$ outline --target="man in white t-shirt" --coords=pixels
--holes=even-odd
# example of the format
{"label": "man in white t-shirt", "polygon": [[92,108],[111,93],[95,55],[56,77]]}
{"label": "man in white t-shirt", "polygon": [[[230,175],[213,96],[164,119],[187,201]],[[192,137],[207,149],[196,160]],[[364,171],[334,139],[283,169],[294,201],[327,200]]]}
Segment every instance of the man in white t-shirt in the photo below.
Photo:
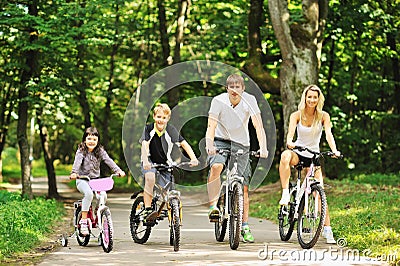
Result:
{"label": "man in white t-shirt", "polygon": [[[250,138],[248,129],[248,125],[250,117],[255,129],[260,148],[260,157],[267,158],[268,154],[266,136],[262,122],[261,113],[254,96],[244,92],[245,88],[243,76],[232,74],[227,79],[226,84],[227,92],[214,97],[211,103],[206,134],[206,148],[208,155],[208,160],[210,167],[208,182],[207,186],[210,206],[209,215],[210,221],[214,221],[218,220],[220,213],[216,204],[221,183],[220,180],[220,175],[227,163],[227,155],[216,153],[216,149],[228,149],[234,152],[240,149],[245,151],[249,151],[250,147]],[[251,171],[248,152],[243,155],[238,158],[238,174],[244,177],[244,209],[242,227],[242,234],[244,242],[254,242],[254,238],[251,233],[248,224],[249,201],[248,192]]]}

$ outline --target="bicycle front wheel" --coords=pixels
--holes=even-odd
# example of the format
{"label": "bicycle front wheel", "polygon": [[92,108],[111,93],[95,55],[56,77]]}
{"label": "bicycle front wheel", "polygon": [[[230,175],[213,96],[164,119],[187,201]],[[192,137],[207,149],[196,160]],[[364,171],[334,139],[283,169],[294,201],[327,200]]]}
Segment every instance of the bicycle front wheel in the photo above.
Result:
{"label": "bicycle front wheel", "polygon": [[143,196],[138,196],[133,203],[131,210],[130,217],[130,230],[132,238],[133,239],[135,243],[144,244],[149,238],[151,231],[151,226],[148,226],[144,225],[143,220],[140,219],[140,215],[145,211],[145,208]]}
{"label": "bicycle front wheel", "polygon": [[90,234],[85,236],[84,236],[80,234],[79,225],[80,227],[79,222],[81,219],[82,214],[81,207],[78,207],[76,210],[76,215],[75,213],[76,220],[73,222],[75,222],[76,234],[77,241],[80,246],[87,246],[89,242],[90,238]]}
{"label": "bicycle front wheel", "polygon": [[298,222],[297,234],[299,243],[302,248],[309,249],[313,247],[316,243],[320,235],[325,220],[326,214],[326,209],[327,205],[325,193],[323,189],[320,185],[311,185],[311,193],[308,194],[305,192],[301,200],[298,211],[299,215]]}
{"label": "bicycle front wheel", "polygon": [[279,211],[278,215],[279,227],[279,231],[280,237],[282,241],[288,241],[293,233],[295,222],[296,221],[294,216],[295,212],[296,204],[295,200],[296,196],[296,191],[291,183],[289,183],[289,186],[290,200],[288,205],[281,205]]}
{"label": "bicycle front wheel", "polygon": [[109,253],[113,248],[113,225],[111,217],[111,212],[107,209],[102,212],[100,221],[102,225],[102,231],[100,235],[101,239],[101,244],[104,251],[104,252]]}
{"label": "bicycle front wheel", "polygon": [[175,198],[170,201],[171,220],[170,223],[170,244],[172,243],[174,247],[174,251],[179,251],[180,245],[180,223],[181,219],[180,210],[180,203],[179,199]]}
{"label": "bicycle front wheel", "polygon": [[238,248],[239,244],[241,227],[243,215],[243,192],[242,185],[236,181],[232,186],[233,188],[230,195],[229,194],[230,200],[230,206],[231,206],[229,218],[229,238],[230,246],[232,250],[236,250]]}
{"label": "bicycle front wheel", "polygon": [[217,204],[217,206],[220,212],[220,216],[218,221],[214,223],[215,225],[215,237],[218,242],[222,242],[224,239],[227,227],[227,220],[225,213],[225,203],[225,196],[226,192],[225,187],[222,187],[220,193]]}

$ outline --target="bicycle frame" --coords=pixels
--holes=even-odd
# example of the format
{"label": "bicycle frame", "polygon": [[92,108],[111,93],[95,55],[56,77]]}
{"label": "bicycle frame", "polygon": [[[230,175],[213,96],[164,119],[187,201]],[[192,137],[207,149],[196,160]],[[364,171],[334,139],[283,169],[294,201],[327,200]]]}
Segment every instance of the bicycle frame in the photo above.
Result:
{"label": "bicycle frame", "polygon": [[[319,184],[320,182],[314,179],[315,175],[315,168],[314,161],[313,159],[308,171],[302,183],[301,182],[301,169],[297,169],[298,173],[298,175],[295,189],[291,192],[296,192],[295,207],[296,205],[295,214],[297,214],[297,218],[301,217],[300,216],[298,212],[299,205],[304,193],[307,193],[307,195],[311,193],[311,186],[315,184]],[[318,210],[319,206],[318,205],[318,196],[317,194],[315,210]],[[305,197],[305,206],[309,206],[308,205],[308,197]],[[308,215],[308,208],[306,207],[305,210],[305,214]]]}

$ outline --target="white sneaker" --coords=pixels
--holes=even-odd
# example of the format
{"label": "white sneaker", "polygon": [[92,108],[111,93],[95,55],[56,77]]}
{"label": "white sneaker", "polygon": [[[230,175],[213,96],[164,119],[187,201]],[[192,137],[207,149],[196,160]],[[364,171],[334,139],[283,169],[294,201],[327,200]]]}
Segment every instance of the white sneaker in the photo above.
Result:
{"label": "white sneaker", "polygon": [[80,231],[81,235],[85,236],[89,235],[90,232],[88,219],[81,219],[79,223],[80,225]]}
{"label": "white sneaker", "polygon": [[326,231],[325,228],[322,234],[323,237],[326,238],[326,243],[329,244],[336,244],[336,240],[334,238],[333,233],[331,229],[327,229]]}
{"label": "white sneaker", "polygon": [[282,196],[279,202],[280,205],[288,205],[288,204],[290,200],[290,194],[287,192],[282,192]]}

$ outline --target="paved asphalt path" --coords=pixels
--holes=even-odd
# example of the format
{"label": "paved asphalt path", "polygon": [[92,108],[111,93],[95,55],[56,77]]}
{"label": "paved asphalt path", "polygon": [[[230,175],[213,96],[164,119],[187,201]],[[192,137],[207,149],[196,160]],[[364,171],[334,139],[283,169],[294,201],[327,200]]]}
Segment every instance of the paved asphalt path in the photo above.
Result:
{"label": "paved asphalt path", "polygon": [[[132,201],[129,194],[108,193],[108,199],[107,204],[111,209],[115,235],[114,240],[114,249],[109,253],[103,252],[102,247],[98,246],[97,239],[92,239],[86,247],[79,246],[75,238],[69,238],[68,248],[61,246],[45,256],[38,265],[126,265],[168,265],[172,264],[189,265],[334,265],[386,265],[372,259],[356,255],[357,251],[342,249],[335,245],[327,245],[321,239],[312,250],[304,250],[299,246],[295,232],[289,242],[280,241],[277,225],[269,221],[250,217],[249,223],[255,238],[255,243],[245,243],[241,242],[237,250],[231,250],[227,239],[228,231],[224,242],[216,242],[214,235],[214,224],[209,223],[207,215],[207,207],[196,203],[196,197],[183,198],[183,225],[181,229],[181,249],[177,252],[173,252],[173,247],[169,245],[169,230],[167,220],[162,221],[154,227],[147,243],[143,244],[135,244],[131,237],[129,226],[129,217]],[[61,196],[81,198],[80,194],[75,190],[68,189],[61,184],[58,186]],[[47,188],[36,181],[33,185],[34,191]],[[64,228],[65,233],[72,234],[72,225],[68,228]]]}

